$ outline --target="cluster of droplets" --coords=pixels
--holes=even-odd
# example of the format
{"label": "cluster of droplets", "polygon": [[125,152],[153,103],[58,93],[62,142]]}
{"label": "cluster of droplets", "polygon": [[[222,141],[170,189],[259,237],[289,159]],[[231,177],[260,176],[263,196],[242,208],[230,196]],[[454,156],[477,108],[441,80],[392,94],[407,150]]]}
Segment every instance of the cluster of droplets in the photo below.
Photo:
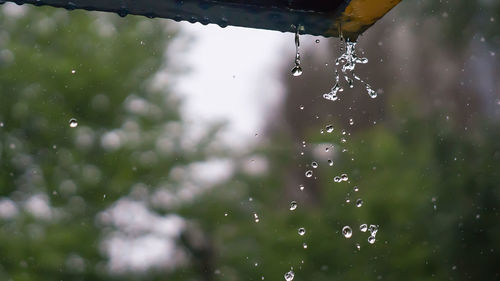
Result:
{"label": "cluster of droplets", "polygon": [[[364,64],[368,63],[368,58],[358,57],[356,53],[356,42],[351,42],[347,39],[345,42],[345,50],[340,57],[337,58],[335,62],[336,66],[342,65],[341,70],[342,75],[349,88],[354,88],[354,79],[358,81],[363,84],[367,92],[371,98],[377,98],[377,92],[373,90],[371,86],[354,73],[355,68],[357,64]],[[323,97],[328,100],[335,101],[338,99],[338,93],[343,92],[344,88],[342,87],[339,72],[335,69],[335,84],[331,89],[329,93],[324,94]],[[344,42],[343,38],[341,36],[341,41]]]}
{"label": "cluster of droplets", "polygon": [[376,235],[378,231],[378,227],[379,226],[371,224],[369,227],[367,224],[361,224],[360,227],[360,231],[363,232],[367,232],[367,230],[370,234],[367,240],[370,244],[374,244],[376,240]]}
{"label": "cluster of droplets", "polygon": [[339,176],[335,176],[334,178],[334,182],[338,183],[343,182],[347,182],[348,180],[348,178],[347,174],[342,174]]}

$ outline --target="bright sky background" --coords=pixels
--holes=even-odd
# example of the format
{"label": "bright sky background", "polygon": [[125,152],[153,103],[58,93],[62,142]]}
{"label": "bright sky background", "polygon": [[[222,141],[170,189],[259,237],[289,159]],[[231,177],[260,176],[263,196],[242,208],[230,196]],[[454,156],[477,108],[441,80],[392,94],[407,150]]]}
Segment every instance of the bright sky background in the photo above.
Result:
{"label": "bright sky background", "polygon": [[293,34],[262,30],[234,27],[221,28],[212,24],[206,26],[183,22],[179,24],[181,31],[180,42],[189,42],[187,51],[176,57],[178,48],[186,47],[180,43],[173,45],[170,55],[176,63],[188,68],[189,72],[180,76],[175,93],[180,93],[184,99],[182,111],[186,119],[202,125],[207,121],[224,120],[230,121],[226,140],[230,142],[242,142],[246,143],[259,134],[265,122],[266,112],[276,106],[283,93],[278,72],[280,64],[288,62],[293,66],[294,43]]}

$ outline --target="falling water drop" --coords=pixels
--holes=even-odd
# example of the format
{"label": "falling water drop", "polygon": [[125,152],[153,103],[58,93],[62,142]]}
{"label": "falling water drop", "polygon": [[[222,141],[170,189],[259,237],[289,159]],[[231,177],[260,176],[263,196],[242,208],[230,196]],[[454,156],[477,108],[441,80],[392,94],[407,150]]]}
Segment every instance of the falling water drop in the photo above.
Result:
{"label": "falling water drop", "polygon": [[289,209],[292,211],[296,209],[297,207],[297,202],[295,201],[291,201]]}
{"label": "falling water drop", "polygon": [[288,281],[292,281],[294,278],[294,273],[291,269],[290,271],[285,273],[284,276],[285,280]]}
{"label": "falling water drop", "polygon": [[357,199],[356,202],[356,207],[358,207],[358,208],[362,206],[363,204],[363,200],[361,199]]}
{"label": "falling water drop", "polygon": [[370,235],[375,236],[377,234],[378,230],[378,226],[374,225],[370,225],[368,229],[368,231],[372,234]]}
{"label": "falling water drop", "polygon": [[374,244],[376,239],[375,240],[375,236],[372,235],[367,238],[369,239],[367,239],[370,244]]}
{"label": "falling water drop", "polygon": [[367,224],[361,224],[360,227],[360,231],[362,232],[366,232],[368,228]]}
{"label": "falling water drop", "polygon": [[309,178],[312,177],[313,173],[313,171],[311,170],[309,170],[305,172],[305,176]]}
{"label": "falling water drop", "polygon": [[327,125],[325,128],[328,133],[332,133],[334,130],[334,129],[333,125]]}
{"label": "falling water drop", "polygon": [[343,234],[345,238],[351,238],[352,234],[352,230],[350,226],[344,226],[342,229],[342,234]]}
{"label": "falling water drop", "polygon": [[260,220],[259,217],[257,213],[254,213],[254,219],[257,224]]}
{"label": "falling water drop", "polygon": [[302,236],[304,235],[306,231],[305,228],[302,227],[298,229],[298,233],[301,237]]}
{"label": "falling water drop", "polygon": [[342,181],[348,181],[348,177],[347,174],[342,174],[340,177]]}
{"label": "falling water drop", "polygon": [[69,126],[72,128],[74,128],[78,126],[78,123],[76,119],[75,118],[71,118],[69,121]]}
{"label": "falling water drop", "polygon": [[293,67],[291,71],[292,75],[296,77],[299,76],[303,75],[302,74],[302,67],[301,69],[300,65],[297,65]]}

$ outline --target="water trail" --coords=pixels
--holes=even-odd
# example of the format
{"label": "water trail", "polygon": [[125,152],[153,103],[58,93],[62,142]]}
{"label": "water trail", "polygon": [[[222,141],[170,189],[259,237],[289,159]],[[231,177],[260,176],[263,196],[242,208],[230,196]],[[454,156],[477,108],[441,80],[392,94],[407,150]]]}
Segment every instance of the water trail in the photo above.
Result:
{"label": "water trail", "polygon": [[296,49],[295,60],[295,65],[292,69],[291,71],[292,75],[297,77],[298,76],[302,75],[302,69],[300,65],[300,45],[299,32],[300,26],[295,27],[296,30],[295,35],[295,45]]}

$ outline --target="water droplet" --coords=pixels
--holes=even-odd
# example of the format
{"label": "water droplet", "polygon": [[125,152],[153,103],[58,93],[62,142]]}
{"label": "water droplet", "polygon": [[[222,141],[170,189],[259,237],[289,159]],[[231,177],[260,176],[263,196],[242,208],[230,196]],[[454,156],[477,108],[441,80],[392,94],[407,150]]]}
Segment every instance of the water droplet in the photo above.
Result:
{"label": "water droplet", "polygon": [[372,236],[375,236],[377,234],[378,230],[378,226],[374,225],[370,225],[368,229]]}
{"label": "water droplet", "polygon": [[316,43],[320,43],[320,39],[316,39],[315,42]]}
{"label": "water droplet", "polygon": [[301,76],[303,71],[302,72],[302,67],[301,69],[300,65],[297,65],[293,67],[291,71],[292,75],[296,77]]}
{"label": "water droplet", "polygon": [[358,186],[354,186],[353,191],[358,192],[359,190]]}
{"label": "water droplet", "polygon": [[297,207],[297,202],[295,201],[291,201],[290,206],[290,210],[292,210],[292,211],[296,209]]}
{"label": "water droplet", "polygon": [[374,244],[376,239],[375,238],[373,235],[371,236],[369,236],[367,240],[370,244]]}
{"label": "water droplet", "polygon": [[350,118],[349,121],[349,123],[351,126],[354,125],[354,122],[352,118]]}
{"label": "water droplet", "polygon": [[356,247],[359,252],[360,249],[361,248],[359,243],[356,243]]}
{"label": "water droplet", "polygon": [[300,105],[299,108],[300,110],[304,110],[304,106],[302,105]]}
{"label": "water droplet", "polygon": [[299,184],[299,190],[302,191],[303,191],[305,187],[303,187],[305,186],[301,184],[300,186]]}
{"label": "water droplet", "polygon": [[76,73],[76,70],[71,70],[71,73],[74,74]]}
{"label": "water droplet", "polygon": [[325,128],[328,133],[332,133],[334,130],[334,129],[333,125],[327,125]]}
{"label": "water droplet", "polygon": [[71,118],[69,121],[69,126],[72,128],[74,128],[78,126],[78,123],[76,119],[75,118]]}
{"label": "water droplet", "polygon": [[312,162],[311,164],[312,168],[317,168],[318,167],[318,163],[316,162]]}
{"label": "water droplet", "polygon": [[303,243],[303,248],[306,249],[308,248],[308,245],[305,243]]}
{"label": "water droplet", "polygon": [[342,234],[343,234],[345,238],[351,238],[352,234],[352,230],[350,226],[344,226],[342,229]]}
{"label": "water droplet", "polygon": [[342,174],[340,177],[342,181],[347,181],[348,179],[348,178],[347,174]]}
{"label": "water droplet", "polygon": [[328,159],[328,164],[329,166],[333,166],[334,163],[333,162],[331,159]]}
{"label": "water droplet", "polygon": [[342,181],[340,176],[335,176],[334,178],[334,182],[338,183]]}
{"label": "water droplet", "polygon": [[227,217],[228,215],[227,211],[225,214],[224,212],[224,216]]}
{"label": "water droplet", "polygon": [[312,170],[308,170],[307,172],[306,170],[305,176],[309,178],[312,177],[313,173],[313,171]]}
{"label": "water droplet", "polygon": [[254,265],[256,268],[258,266],[258,262],[255,262]]}
{"label": "water droplet", "polygon": [[360,231],[362,232],[366,232],[368,228],[367,224],[361,224],[360,227]]}
{"label": "water droplet", "polygon": [[306,231],[305,228],[302,227],[298,229],[298,234],[302,236],[304,235]]}
{"label": "water droplet", "polygon": [[0,122],[0,127],[4,127],[4,123],[2,122]]}
{"label": "water droplet", "polygon": [[254,213],[254,218],[256,223],[258,223],[260,221],[259,217],[257,213]]}
{"label": "water droplet", "polygon": [[291,269],[290,271],[284,274],[284,277],[286,281],[292,281],[294,278],[294,273]]}
{"label": "water droplet", "polygon": [[358,207],[358,208],[362,206],[363,204],[363,200],[361,199],[357,199],[356,202],[356,207]]}

